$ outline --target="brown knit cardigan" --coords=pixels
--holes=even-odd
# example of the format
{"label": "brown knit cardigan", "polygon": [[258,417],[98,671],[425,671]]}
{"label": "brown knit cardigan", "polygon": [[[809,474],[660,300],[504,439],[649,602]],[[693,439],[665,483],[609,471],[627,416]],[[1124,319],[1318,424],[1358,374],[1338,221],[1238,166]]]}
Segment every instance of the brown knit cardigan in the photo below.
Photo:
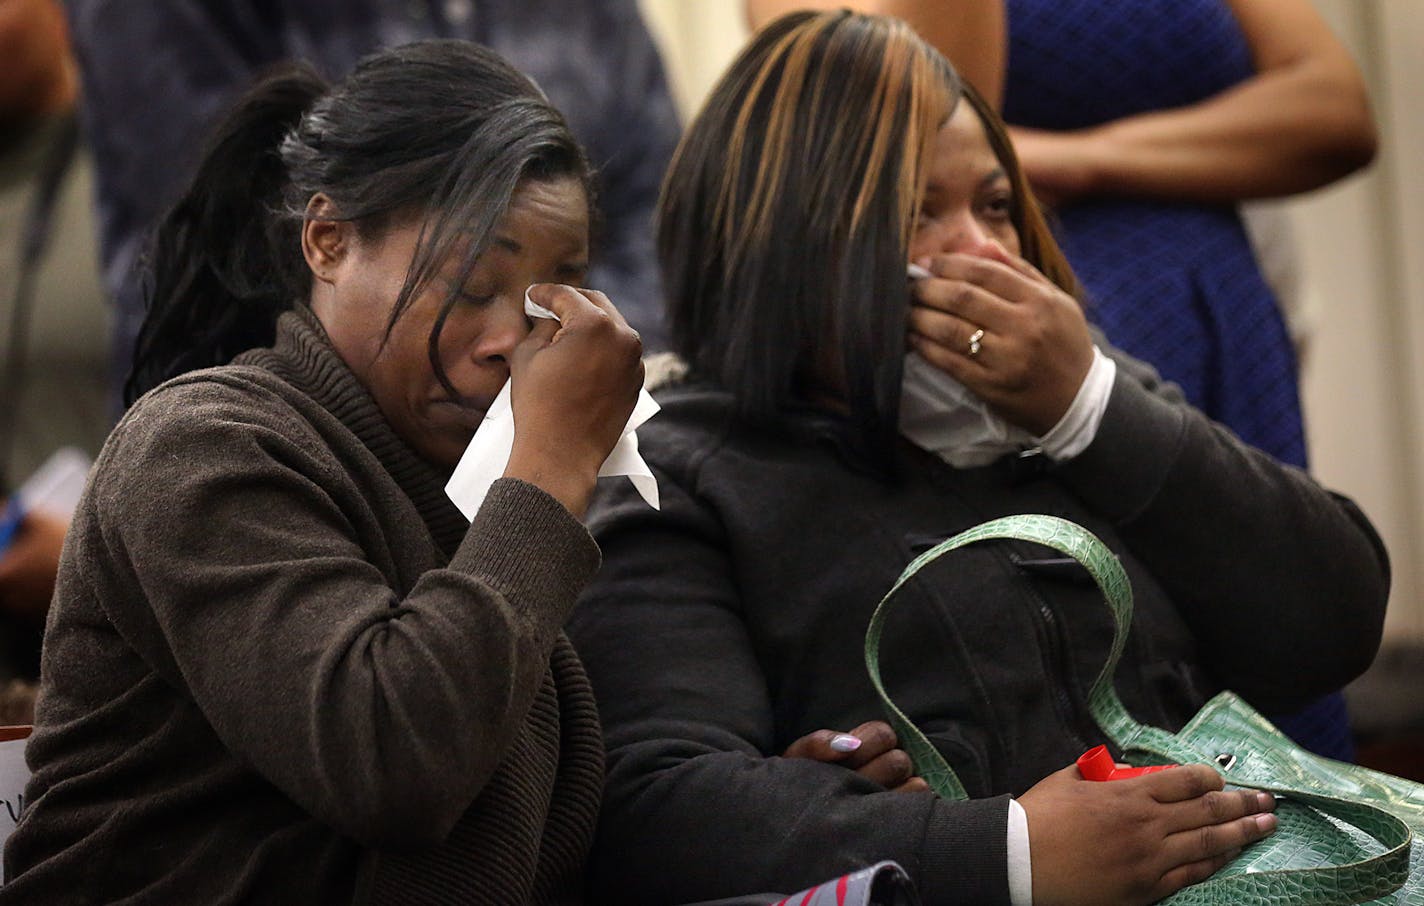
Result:
{"label": "brown knit cardigan", "polygon": [[598,550],[580,523],[539,488],[511,480],[498,481],[470,526],[442,493],[444,480],[395,436],[308,311],[284,314],[274,348],[244,354],[234,365],[183,376],[146,395],[117,427],[99,458],[68,538],[45,644],[37,725],[26,754],[34,772],[22,821],[6,845],[3,902],[499,904],[577,902],[600,795],[603,752],[587,678],[559,627],[598,562]]}

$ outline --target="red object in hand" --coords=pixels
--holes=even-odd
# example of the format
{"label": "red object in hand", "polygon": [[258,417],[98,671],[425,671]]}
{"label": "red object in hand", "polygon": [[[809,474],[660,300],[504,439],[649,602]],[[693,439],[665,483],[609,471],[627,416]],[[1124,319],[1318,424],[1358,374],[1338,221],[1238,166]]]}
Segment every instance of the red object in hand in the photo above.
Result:
{"label": "red object in hand", "polygon": [[1089,781],[1107,781],[1127,779],[1168,769],[1176,765],[1163,765],[1143,767],[1118,767],[1105,745],[1100,745],[1084,753],[1077,759],[1076,764],[1082,776]]}

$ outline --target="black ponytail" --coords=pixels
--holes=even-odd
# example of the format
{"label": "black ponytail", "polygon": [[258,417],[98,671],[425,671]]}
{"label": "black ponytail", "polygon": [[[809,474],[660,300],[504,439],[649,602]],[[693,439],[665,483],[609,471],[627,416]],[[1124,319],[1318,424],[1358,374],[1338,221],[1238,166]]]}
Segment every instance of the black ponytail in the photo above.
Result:
{"label": "black ponytail", "polygon": [[285,66],[258,83],[225,118],[209,143],[191,187],[159,224],[151,246],[146,284],[148,307],[124,396],[129,404],[162,381],[190,370],[224,364],[241,352],[273,342],[277,315],[308,296],[311,276],[301,252],[300,232],[309,200],[319,192],[333,203],[336,218],[352,222],[367,236],[384,228],[392,216],[419,216],[423,230],[404,285],[394,303],[387,332],[448,259],[457,258],[456,278],[430,333],[430,363],[437,378],[453,392],[436,353],[440,329],[521,179],[578,178],[592,204],[589,164],[562,117],[533,82],[492,51],[464,41],[434,39],[368,55],[343,82],[329,90],[309,67]]}
{"label": "black ponytail", "polygon": [[288,216],[284,195],[288,181],[279,149],[284,139],[328,87],[313,69],[295,63],[273,71],[245,94],[213,131],[192,184],[158,224],[149,245],[145,285],[147,312],[135,346],[133,366],[123,390],[126,405],[168,378],[195,369],[222,364],[247,349],[272,343],[277,316],[305,292],[307,270],[300,251],[300,220]]}

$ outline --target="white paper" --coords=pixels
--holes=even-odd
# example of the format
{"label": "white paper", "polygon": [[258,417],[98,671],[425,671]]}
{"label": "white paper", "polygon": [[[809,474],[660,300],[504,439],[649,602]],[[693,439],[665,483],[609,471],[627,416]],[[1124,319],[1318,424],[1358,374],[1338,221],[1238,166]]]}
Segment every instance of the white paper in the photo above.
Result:
{"label": "white paper", "polygon": [[[514,438],[514,422],[511,401],[511,381],[506,381],[474,435],[446,487],[446,493],[466,517],[472,521],[492,484],[503,475],[511,455]],[[599,477],[627,476],[644,500],[655,509],[660,508],[659,495],[655,477],[639,453],[635,430],[661,409],[646,390],[640,390],[639,397],[622,436],[600,469]],[[556,318],[553,313],[529,299],[526,290],[525,310],[531,317]]]}
{"label": "white paper", "polygon": [[992,411],[985,403],[957,381],[927,362],[916,353],[910,352],[905,356],[899,421],[900,433],[921,448],[937,455],[956,468],[968,468],[990,464],[1005,453],[1018,452],[1036,445],[1036,439],[1028,432],[1009,424]]}
{"label": "white paper", "polygon": [[[1111,395],[1116,370],[1115,363],[1094,346],[1094,361],[1068,410],[1048,433],[1039,438],[1001,418],[982,400],[956,380],[911,351],[904,360],[899,423],[901,435],[959,469],[986,465],[1006,454],[1037,448],[1055,461],[1064,462],[1081,453],[1093,440]],[[910,279],[922,279],[933,275],[916,264],[907,266]]]}
{"label": "white paper", "polygon": [[[25,738],[0,741],[0,846],[15,828],[25,804],[24,791],[30,776],[30,772],[24,758]],[[0,869],[0,883],[3,883],[3,871]]]}
{"label": "white paper", "polygon": [[86,453],[76,447],[62,447],[51,454],[17,491],[17,495],[25,511],[42,510],[57,516],[68,518],[72,515],[80,499],[92,462]]}

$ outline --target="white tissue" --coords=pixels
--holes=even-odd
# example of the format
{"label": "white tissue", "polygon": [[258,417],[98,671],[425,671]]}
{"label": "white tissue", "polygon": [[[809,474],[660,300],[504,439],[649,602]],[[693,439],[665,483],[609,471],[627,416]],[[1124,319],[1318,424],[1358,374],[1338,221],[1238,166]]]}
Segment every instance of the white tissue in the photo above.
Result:
{"label": "white tissue", "polygon": [[[1093,363],[1068,410],[1048,433],[1039,438],[1005,421],[963,385],[913,352],[906,354],[903,370],[899,424],[901,434],[919,447],[935,454],[955,468],[969,468],[986,465],[1006,454],[1037,448],[1046,456],[1063,463],[1081,453],[1094,439],[1110,398],[1116,374],[1116,364],[1095,346]],[[919,265],[909,264],[908,275],[912,280],[933,276]]]}
{"label": "white tissue", "polygon": [[[992,411],[986,403],[949,375],[931,365],[915,352],[909,352],[904,360],[899,421],[900,433],[921,448],[937,455],[956,468],[968,468],[990,464],[1002,455],[1036,446],[1035,438],[1026,431],[1008,423]],[[930,272],[912,262],[907,268],[909,278],[918,280],[932,276]]]}
{"label": "white tissue", "polygon": [[907,353],[904,361],[899,421],[900,433],[921,448],[937,455],[956,468],[968,468],[990,464],[1005,453],[1018,452],[1036,445],[1036,440],[1029,432],[1008,423],[989,409],[988,405],[953,378],[928,363],[916,353]]}
{"label": "white tissue", "polygon": [[[490,407],[446,486],[446,493],[468,519],[473,519],[494,481],[502,476],[508,464],[514,440],[514,422],[511,401],[511,383],[507,381]],[[599,477],[627,476],[644,500],[655,509],[660,508],[659,495],[655,477],[639,453],[635,430],[659,411],[660,407],[645,390],[640,390],[639,397],[623,434],[600,469]],[[532,317],[557,319],[552,312],[529,299],[526,291],[525,312]]]}

